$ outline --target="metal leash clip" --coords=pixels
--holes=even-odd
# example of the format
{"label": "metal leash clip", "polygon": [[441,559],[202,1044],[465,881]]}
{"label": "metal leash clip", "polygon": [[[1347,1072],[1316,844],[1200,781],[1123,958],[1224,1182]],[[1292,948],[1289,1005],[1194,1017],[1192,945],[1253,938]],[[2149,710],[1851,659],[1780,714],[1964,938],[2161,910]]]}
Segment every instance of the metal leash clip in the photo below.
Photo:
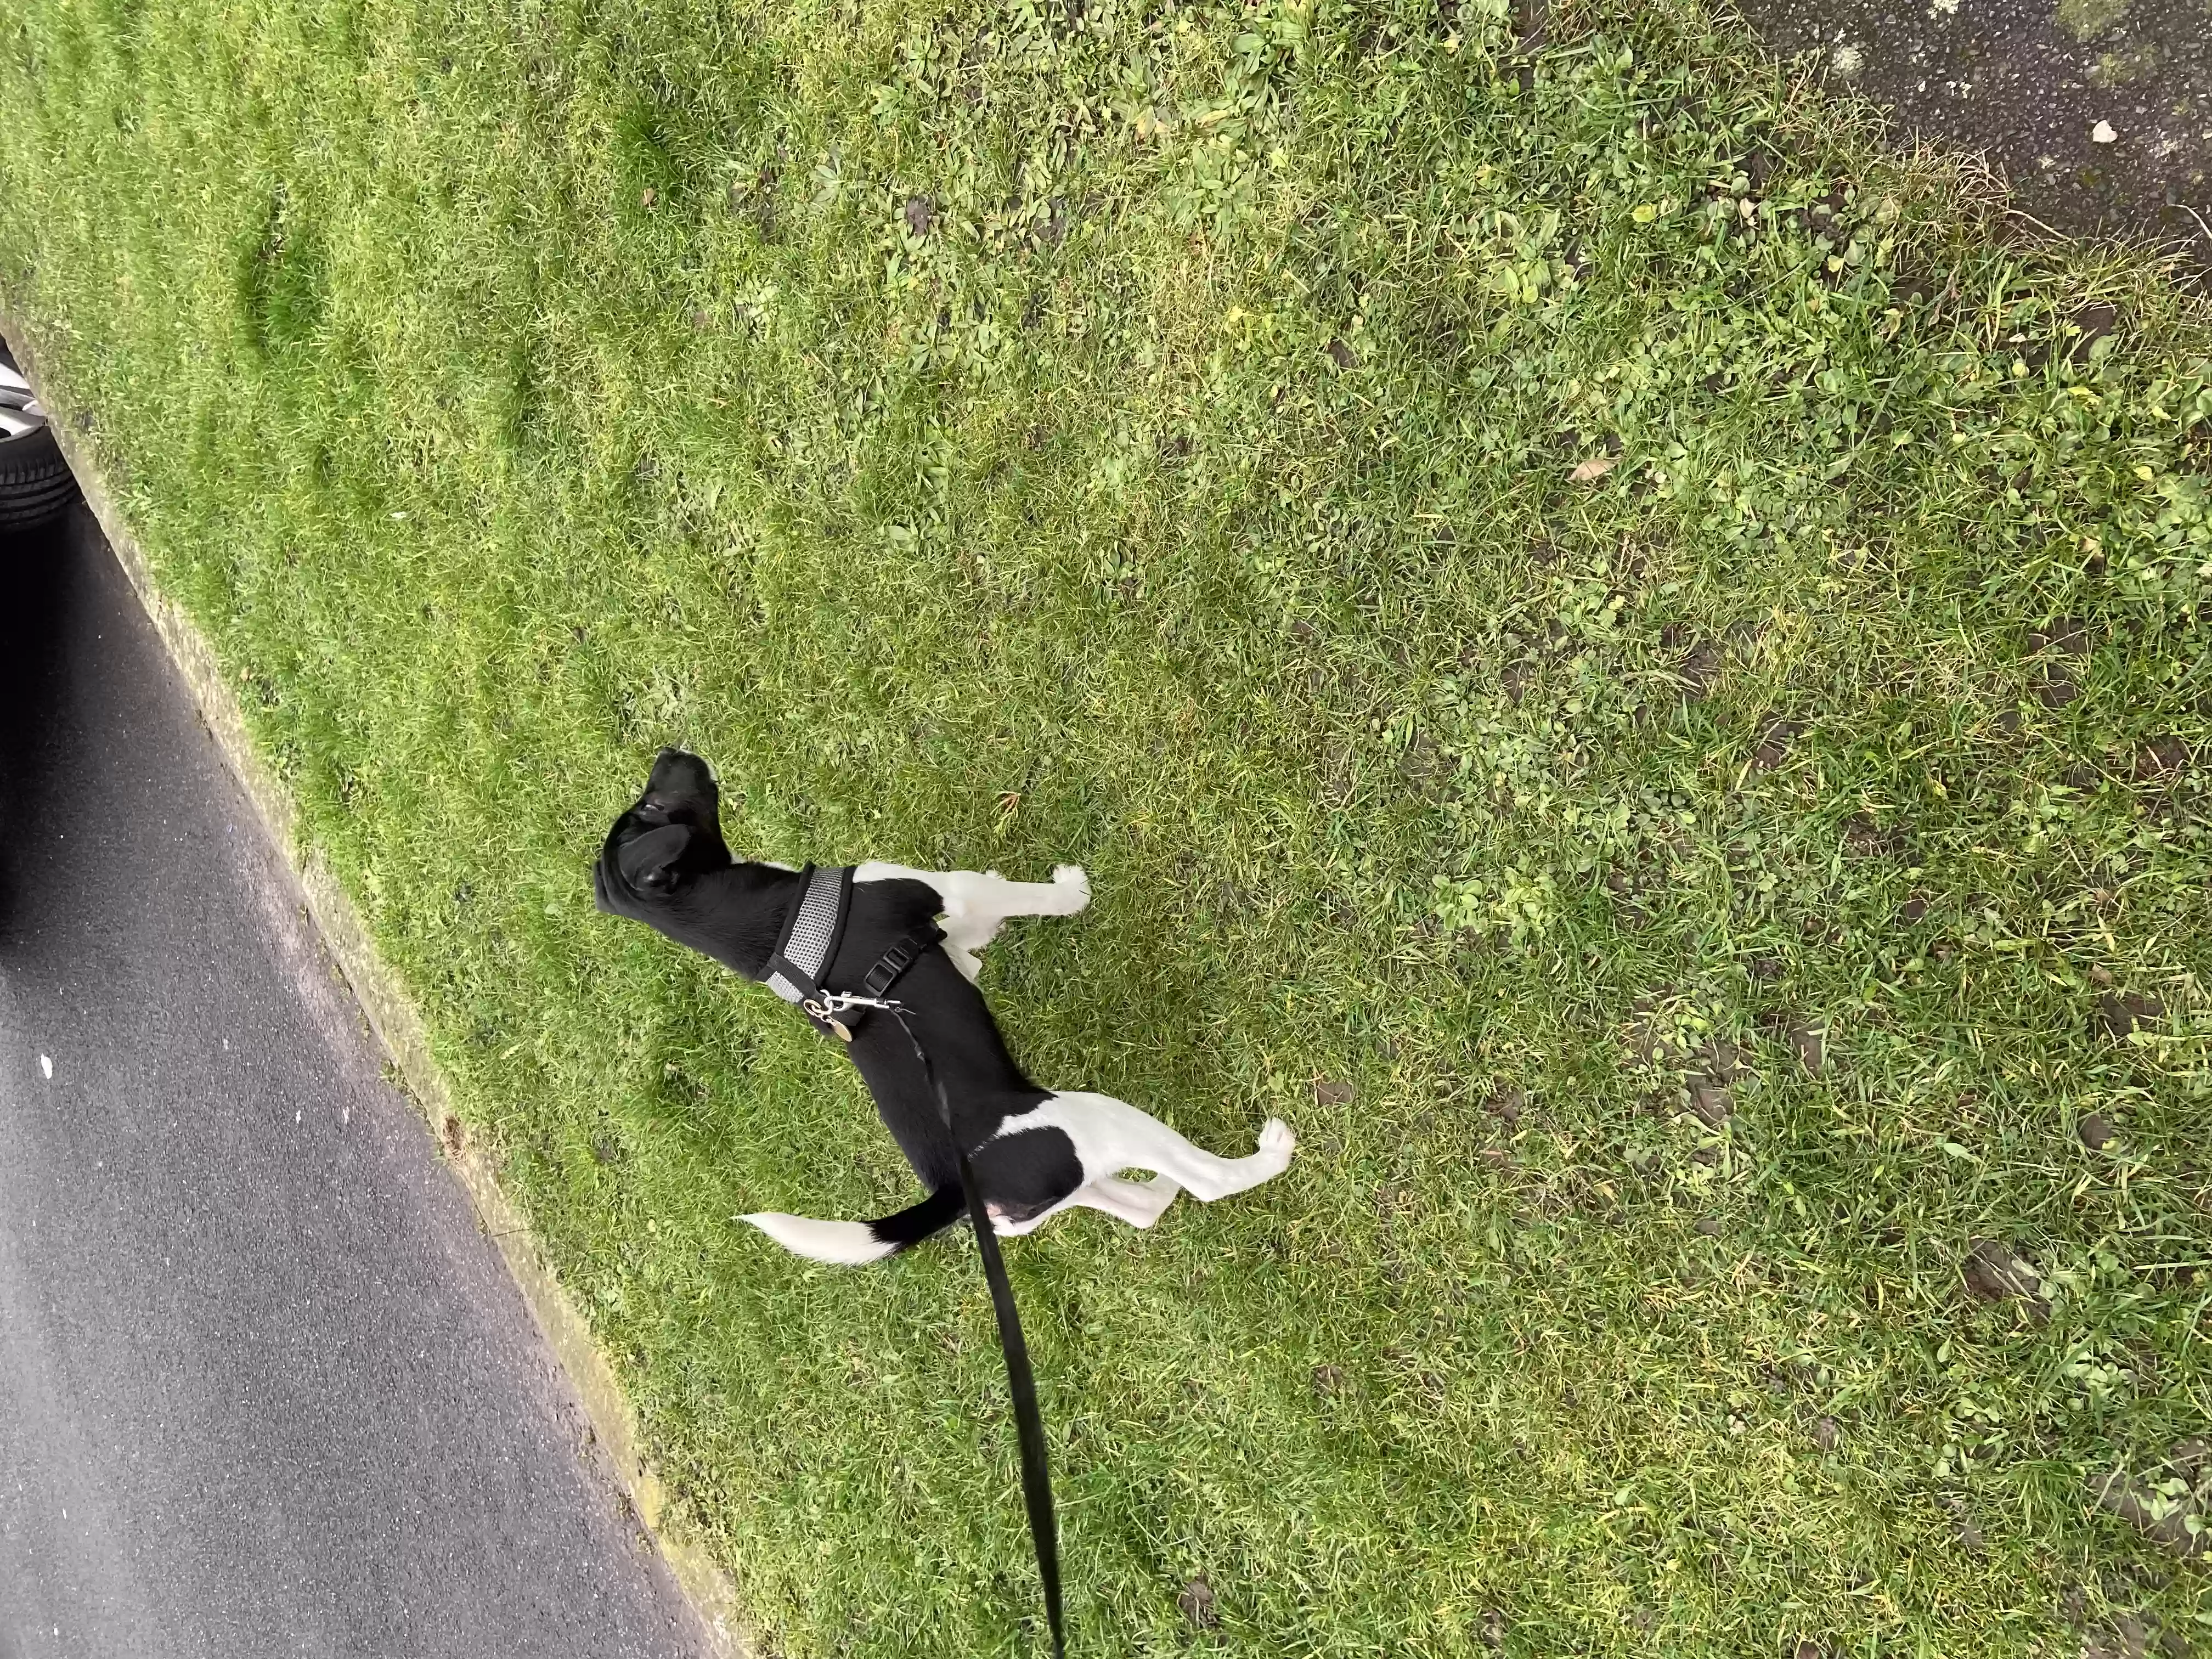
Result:
{"label": "metal leash clip", "polygon": [[885,1011],[896,1011],[903,1006],[890,1000],[824,991],[817,998],[805,1000],[801,1005],[803,1011],[818,1022],[825,1025],[842,1041],[849,1043],[852,1040],[852,1030],[837,1015],[855,1006]]}
{"label": "metal leash clip", "polygon": [[801,1002],[802,1010],[819,1024],[826,1026],[841,1041],[848,1043],[852,1041],[852,1031],[827,1005],[827,996],[821,999],[810,999]]}

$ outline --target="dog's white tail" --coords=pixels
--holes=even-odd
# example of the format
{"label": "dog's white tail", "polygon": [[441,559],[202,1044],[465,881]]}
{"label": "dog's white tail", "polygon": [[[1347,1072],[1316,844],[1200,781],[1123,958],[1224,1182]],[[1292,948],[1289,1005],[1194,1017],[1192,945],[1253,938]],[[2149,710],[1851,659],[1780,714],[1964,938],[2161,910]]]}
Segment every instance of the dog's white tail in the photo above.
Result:
{"label": "dog's white tail", "polygon": [[884,1258],[896,1251],[896,1244],[878,1238],[866,1223],[825,1220],[764,1212],[741,1217],[793,1253],[822,1262],[842,1265],[860,1265]]}
{"label": "dog's white tail", "polygon": [[914,1245],[955,1221],[963,1213],[964,1200],[956,1182],[939,1188],[921,1202],[895,1214],[866,1223],[823,1220],[774,1212],[754,1213],[739,1218],[758,1228],[791,1251],[813,1260],[839,1265],[860,1265],[877,1261]]}

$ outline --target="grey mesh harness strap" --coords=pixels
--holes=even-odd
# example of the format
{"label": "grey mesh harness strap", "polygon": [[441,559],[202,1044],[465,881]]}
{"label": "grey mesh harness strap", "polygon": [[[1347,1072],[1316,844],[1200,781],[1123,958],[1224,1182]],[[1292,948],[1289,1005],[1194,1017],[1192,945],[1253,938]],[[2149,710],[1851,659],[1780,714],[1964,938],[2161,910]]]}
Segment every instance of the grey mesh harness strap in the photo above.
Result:
{"label": "grey mesh harness strap", "polygon": [[809,865],[802,873],[807,885],[769,963],[764,982],[781,998],[799,1006],[828,1029],[807,1005],[821,1006],[822,979],[835,957],[848,915],[854,872],[853,866],[820,867]]}

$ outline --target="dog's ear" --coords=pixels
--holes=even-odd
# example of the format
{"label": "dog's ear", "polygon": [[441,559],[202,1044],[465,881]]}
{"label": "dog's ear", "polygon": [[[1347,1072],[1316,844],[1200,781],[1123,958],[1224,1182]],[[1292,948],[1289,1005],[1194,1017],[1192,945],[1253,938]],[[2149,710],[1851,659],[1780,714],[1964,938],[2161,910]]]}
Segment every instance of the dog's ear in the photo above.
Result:
{"label": "dog's ear", "polygon": [[632,889],[641,893],[666,893],[673,889],[681,873],[677,867],[696,833],[688,826],[671,823],[652,830],[626,843],[617,851],[617,862],[622,876]]}

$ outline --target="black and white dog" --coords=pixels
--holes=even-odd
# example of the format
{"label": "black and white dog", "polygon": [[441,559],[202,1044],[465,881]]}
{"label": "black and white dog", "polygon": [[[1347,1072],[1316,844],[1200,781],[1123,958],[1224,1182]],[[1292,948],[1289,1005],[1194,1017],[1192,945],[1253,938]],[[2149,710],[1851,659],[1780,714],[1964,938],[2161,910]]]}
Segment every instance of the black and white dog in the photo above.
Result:
{"label": "black and white dog", "polygon": [[[1254,1155],[1228,1159],[1204,1152],[1149,1115],[1110,1096],[1040,1090],[1015,1063],[976,985],[980,953],[1011,916],[1075,915],[1090,901],[1083,871],[1061,866],[1048,884],[1008,881],[994,873],[930,872],[873,861],[857,866],[843,936],[820,976],[825,985],[852,986],[896,944],[934,919],[946,936],[907,969],[894,990],[938,1072],[984,1200],[1000,1235],[1024,1235],[1071,1205],[1095,1208],[1143,1229],[1157,1220],[1180,1190],[1212,1201],[1281,1175],[1292,1156],[1294,1136],[1279,1119],[1267,1122]],[[775,863],[734,860],[720,834],[718,788],[710,769],[698,757],[672,749],[660,752],[641,798],[614,823],[593,872],[599,908],[638,921],[753,979],[762,980],[805,884],[799,872]],[[934,1096],[900,1025],[889,1017],[863,1019],[848,1048],[890,1133],[930,1194],[921,1203],[871,1223],[829,1221],[768,1212],[743,1218],[798,1255],[848,1265],[876,1260],[915,1244],[957,1219],[965,1200]],[[1130,1169],[1154,1172],[1148,1182],[1124,1178]]]}

